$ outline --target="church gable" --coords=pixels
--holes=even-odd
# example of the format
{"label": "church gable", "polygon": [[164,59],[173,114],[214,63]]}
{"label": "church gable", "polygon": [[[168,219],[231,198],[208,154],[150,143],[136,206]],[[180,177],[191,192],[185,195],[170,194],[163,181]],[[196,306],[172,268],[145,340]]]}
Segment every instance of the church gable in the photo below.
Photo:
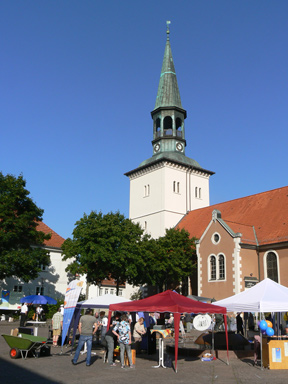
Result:
{"label": "church gable", "polygon": [[200,240],[197,248],[198,264],[199,273],[198,274],[198,295],[217,298],[222,297],[222,292],[234,290],[234,273],[230,272],[240,268],[236,267],[235,254],[235,238],[239,238],[239,235],[235,235],[227,225],[223,221],[219,212],[219,216],[215,215],[215,210],[212,215],[212,219]]}

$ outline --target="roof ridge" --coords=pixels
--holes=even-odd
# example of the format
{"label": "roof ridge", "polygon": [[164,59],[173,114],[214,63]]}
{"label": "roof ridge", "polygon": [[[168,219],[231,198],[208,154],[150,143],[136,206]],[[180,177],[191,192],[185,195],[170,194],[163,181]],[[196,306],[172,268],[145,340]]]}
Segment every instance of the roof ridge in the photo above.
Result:
{"label": "roof ridge", "polygon": [[[214,206],[218,206],[224,204],[225,204],[239,200],[245,199],[250,197],[262,195],[273,192],[273,191],[280,190],[286,188],[288,188],[288,186],[282,186],[284,187],[275,188],[271,190],[266,191],[257,193],[250,195],[245,196],[230,200],[225,201],[220,203],[216,203],[212,205],[205,207],[204,208],[213,208]],[[195,209],[195,211],[199,210],[200,209],[204,209],[202,208],[197,208],[199,209]]]}

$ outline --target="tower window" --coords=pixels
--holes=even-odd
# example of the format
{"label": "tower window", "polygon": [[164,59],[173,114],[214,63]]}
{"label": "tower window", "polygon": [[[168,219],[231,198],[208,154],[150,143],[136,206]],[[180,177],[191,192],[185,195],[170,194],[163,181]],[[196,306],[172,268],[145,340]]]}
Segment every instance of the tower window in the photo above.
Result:
{"label": "tower window", "polygon": [[144,186],[144,197],[146,197],[150,195],[150,185],[148,184]]}
{"label": "tower window", "polygon": [[195,187],[195,198],[197,198],[201,199],[201,191],[202,193],[201,188]]}
{"label": "tower window", "polygon": [[176,193],[180,193],[180,182],[173,181],[173,192]]}
{"label": "tower window", "polygon": [[177,137],[182,137],[182,120],[179,118],[177,118],[176,121],[176,133]]}
{"label": "tower window", "polygon": [[170,116],[166,116],[164,119],[164,135],[167,136],[172,135],[172,118]]}
{"label": "tower window", "polygon": [[161,123],[160,118],[157,118],[156,121],[156,128],[155,126],[156,130],[156,137],[160,137],[161,135]]}

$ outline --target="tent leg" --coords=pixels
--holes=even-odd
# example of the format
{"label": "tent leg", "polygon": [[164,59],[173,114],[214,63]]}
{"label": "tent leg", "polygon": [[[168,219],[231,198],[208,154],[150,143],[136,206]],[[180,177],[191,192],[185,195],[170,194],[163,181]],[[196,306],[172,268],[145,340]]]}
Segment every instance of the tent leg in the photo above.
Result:
{"label": "tent leg", "polygon": [[[263,348],[262,337],[262,333],[260,329],[260,337],[261,335],[260,343],[261,359],[261,370],[262,370],[264,369],[263,364]],[[264,316],[263,317],[264,319]]]}

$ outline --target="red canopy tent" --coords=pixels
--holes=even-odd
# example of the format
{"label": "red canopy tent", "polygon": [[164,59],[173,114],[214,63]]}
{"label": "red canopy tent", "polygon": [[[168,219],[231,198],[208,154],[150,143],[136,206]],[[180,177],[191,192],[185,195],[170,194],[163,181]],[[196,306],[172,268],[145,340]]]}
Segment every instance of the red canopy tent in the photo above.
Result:
{"label": "red canopy tent", "polygon": [[[200,302],[190,299],[175,292],[169,290],[141,300],[139,300],[116,304],[111,304],[109,307],[109,311],[108,324],[110,324],[111,314],[112,311],[123,311],[136,312],[140,311],[145,312],[169,312],[174,314],[175,344],[175,369],[177,373],[178,346],[180,319],[180,314],[185,312],[190,313],[214,313],[226,315],[227,312],[225,307],[221,307],[216,305],[208,304]],[[227,322],[226,316],[224,316],[225,329],[226,333],[227,355],[228,360],[228,345]]]}

